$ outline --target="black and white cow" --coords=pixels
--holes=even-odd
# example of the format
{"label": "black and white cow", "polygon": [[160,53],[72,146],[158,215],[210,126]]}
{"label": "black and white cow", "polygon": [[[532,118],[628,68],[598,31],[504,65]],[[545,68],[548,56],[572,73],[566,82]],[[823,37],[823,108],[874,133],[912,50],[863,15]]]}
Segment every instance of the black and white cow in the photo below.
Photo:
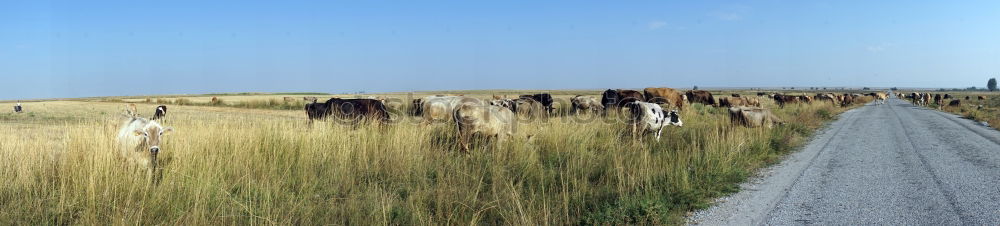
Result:
{"label": "black and white cow", "polygon": [[659,105],[641,101],[636,101],[626,105],[630,113],[630,123],[632,127],[632,134],[639,139],[644,133],[654,133],[657,141],[659,141],[663,127],[672,125],[682,127],[683,123],[680,118],[676,110],[672,110],[668,112],[663,110]]}
{"label": "black and white cow", "polygon": [[151,120],[159,120],[163,119],[166,115],[167,111],[167,107],[163,105],[161,105],[157,107]]}

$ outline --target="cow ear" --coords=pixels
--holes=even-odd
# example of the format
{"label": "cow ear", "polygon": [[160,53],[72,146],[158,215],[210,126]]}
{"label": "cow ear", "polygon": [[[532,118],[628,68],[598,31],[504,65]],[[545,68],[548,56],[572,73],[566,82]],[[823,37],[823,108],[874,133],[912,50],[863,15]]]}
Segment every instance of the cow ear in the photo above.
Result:
{"label": "cow ear", "polygon": [[132,132],[137,136],[144,136],[145,134],[145,132],[139,129],[136,129]]}
{"label": "cow ear", "polygon": [[168,133],[173,131],[172,127],[166,127],[166,129],[165,127],[161,133],[164,134],[162,135],[168,134]]}

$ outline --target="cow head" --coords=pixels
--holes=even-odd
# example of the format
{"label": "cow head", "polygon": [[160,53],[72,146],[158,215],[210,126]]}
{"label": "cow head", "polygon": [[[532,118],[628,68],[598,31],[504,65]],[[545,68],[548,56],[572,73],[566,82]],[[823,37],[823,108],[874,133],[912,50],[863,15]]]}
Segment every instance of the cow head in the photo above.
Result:
{"label": "cow head", "polygon": [[670,110],[669,112],[665,111],[663,111],[664,116],[669,119],[667,123],[667,125],[674,125],[679,127],[683,127],[683,122],[682,122],[678,113],[677,110]]}
{"label": "cow head", "polygon": [[151,155],[155,157],[160,150],[160,144],[163,136],[167,134],[172,131],[172,127],[163,127],[155,121],[150,121],[146,126],[140,129],[137,129],[133,132],[138,136],[142,136],[145,141],[145,143],[149,148]]}

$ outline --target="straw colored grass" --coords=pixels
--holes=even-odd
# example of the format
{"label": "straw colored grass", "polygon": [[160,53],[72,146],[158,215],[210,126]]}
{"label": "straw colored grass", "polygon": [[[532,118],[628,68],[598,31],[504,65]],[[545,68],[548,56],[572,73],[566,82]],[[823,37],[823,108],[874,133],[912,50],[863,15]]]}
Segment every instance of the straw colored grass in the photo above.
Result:
{"label": "straw colored grass", "polygon": [[[159,185],[147,185],[144,173],[124,163],[113,150],[114,135],[120,123],[120,103],[80,102],[34,102],[24,114],[3,113],[0,117],[0,202],[0,222],[26,224],[279,224],[283,225],[342,224],[364,225],[383,224],[525,224],[679,224],[687,211],[705,207],[712,198],[737,191],[737,184],[751,175],[754,170],[773,162],[805,142],[812,132],[846,109],[819,103],[790,106],[775,112],[789,123],[772,129],[732,127],[725,110],[697,104],[683,111],[684,128],[667,127],[661,141],[632,139],[623,123],[615,118],[557,116],[544,121],[524,122],[509,142],[478,141],[468,155],[457,151],[454,125],[448,124],[419,125],[416,118],[399,113],[393,116],[397,122],[386,126],[350,126],[328,121],[308,127],[302,110],[243,109],[212,106],[172,106],[165,125],[174,127],[175,132],[165,137],[160,156],[163,175]],[[152,110],[156,103],[140,104],[140,109]]]}

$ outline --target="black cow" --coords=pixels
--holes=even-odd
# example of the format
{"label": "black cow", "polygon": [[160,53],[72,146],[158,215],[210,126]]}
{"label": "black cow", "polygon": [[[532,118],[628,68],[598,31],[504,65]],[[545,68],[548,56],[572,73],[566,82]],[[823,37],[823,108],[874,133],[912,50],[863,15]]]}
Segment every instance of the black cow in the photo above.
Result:
{"label": "black cow", "polygon": [[617,90],[608,89],[602,93],[601,102],[605,110],[605,115],[608,110],[614,109],[615,110],[620,110],[624,106],[630,103],[638,101],[645,101],[644,93],[637,91],[633,90],[629,90],[615,89]]}
{"label": "black cow", "polygon": [[412,102],[411,108],[411,112],[414,116],[418,116],[422,115],[422,101],[424,100],[417,98],[419,99],[413,99]]}
{"label": "black cow", "polygon": [[619,108],[618,103],[621,98],[616,90],[608,89],[602,93],[601,102],[602,106],[604,106],[606,110],[610,108]]}
{"label": "black cow", "polygon": [[375,120],[381,123],[387,123],[390,119],[387,109],[381,101],[373,99],[348,99],[332,98],[323,103],[314,103],[305,105],[306,110],[311,122],[317,119],[323,119],[330,116],[355,122],[366,119]]}
{"label": "black cow", "polygon": [[22,107],[19,102],[18,104],[14,106],[14,112],[17,113],[21,113],[22,111]]}
{"label": "black cow", "polygon": [[547,93],[542,93],[538,94],[526,95],[522,95],[518,98],[523,99],[531,99],[536,101],[542,104],[548,114],[551,114],[553,110],[552,103],[553,105],[553,99],[551,95]]}
{"label": "black cow", "polygon": [[167,107],[163,105],[161,105],[157,107],[153,116],[151,119],[152,120],[156,120],[161,119],[166,116],[167,111]]}
{"label": "black cow", "polygon": [[776,103],[778,103],[781,108],[783,108],[787,104],[794,104],[799,103],[803,99],[797,96],[796,96],[780,94],[775,94],[774,99]]}
{"label": "black cow", "polygon": [[315,102],[313,103],[309,103],[305,105],[305,110],[310,121],[311,124],[313,120],[321,120],[325,118],[328,114],[328,108],[325,102],[319,103]]}

